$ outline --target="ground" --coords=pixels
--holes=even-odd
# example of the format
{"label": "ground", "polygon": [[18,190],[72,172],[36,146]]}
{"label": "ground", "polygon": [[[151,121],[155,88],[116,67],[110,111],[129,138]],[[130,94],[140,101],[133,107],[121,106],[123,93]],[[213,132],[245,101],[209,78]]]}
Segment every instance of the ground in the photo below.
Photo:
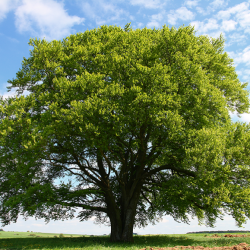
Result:
{"label": "ground", "polygon": [[[140,249],[141,250],[182,250],[186,249],[201,250],[250,250],[250,248],[249,244],[243,242],[239,244],[232,246],[215,247],[209,248],[211,247],[195,246],[180,246],[161,248],[151,248],[151,247]],[[232,237],[249,237],[249,235],[240,235],[234,234],[236,235],[228,234],[222,236],[215,234],[209,237],[216,238],[227,237],[231,238]]]}

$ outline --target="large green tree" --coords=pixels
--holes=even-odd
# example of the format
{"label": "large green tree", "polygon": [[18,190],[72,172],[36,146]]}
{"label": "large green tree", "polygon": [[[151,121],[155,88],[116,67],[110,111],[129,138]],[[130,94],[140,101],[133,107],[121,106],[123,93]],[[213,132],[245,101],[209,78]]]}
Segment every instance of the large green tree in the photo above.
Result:
{"label": "large green tree", "polygon": [[[61,41],[51,41],[31,39],[29,43],[33,48],[28,59],[23,60],[22,67],[17,73],[15,79],[9,80],[10,88],[16,88],[18,93],[15,97],[5,99],[1,98],[0,113],[0,215],[3,226],[17,220],[18,216],[42,218],[46,221],[73,218],[77,208],[79,221],[87,220],[95,215],[97,222],[111,224],[111,240],[133,242],[133,227],[146,225],[159,220],[164,215],[172,215],[176,220],[188,222],[188,215],[199,217],[199,221],[212,226],[217,218],[227,214],[232,215],[240,227],[250,215],[250,195],[249,180],[250,126],[242,123],[232,123],[229,112],[248,113],[249,103],[246,83],[242,84],[237,77],[233,62],[224,51],[224,40],[222,36],[217,39],[195,35],[194,28],[190,26],[177,29],[164,26],[160,29],[141,29],[133,30],[128,23],[124,29],[114,26],[107,26],[69,36]],[[25,89],[29,93],[23,96]]]}

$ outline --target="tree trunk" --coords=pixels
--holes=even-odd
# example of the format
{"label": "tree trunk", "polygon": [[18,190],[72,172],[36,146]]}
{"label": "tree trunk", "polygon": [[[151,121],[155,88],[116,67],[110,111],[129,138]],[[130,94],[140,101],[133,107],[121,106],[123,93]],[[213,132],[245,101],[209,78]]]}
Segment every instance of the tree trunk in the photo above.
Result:
{"label": "tree trunk", "polygon": [[135,212],[130,209],[126,211],[126,213],[125,220],[122,220],[122,215],[119,216],[121,217],[117,220],[113,215],[111,219],[110,217],[111,223],[111,232],[110,241],[115,242],[133,242],[133,229],[135,214]]}
{"label": "tree trunk", "polygon": [[133,242],[133,228],[136,214],[136,210],[140,194],[141,186],[138,186],[132,197],[133,198],[126,196],[122,198],[118,208],[117,206],[114,210],[114,207],[108,209],[109,211],[108,215],[110,219],[111,225],[111,233],[110,240],[113,242]]}

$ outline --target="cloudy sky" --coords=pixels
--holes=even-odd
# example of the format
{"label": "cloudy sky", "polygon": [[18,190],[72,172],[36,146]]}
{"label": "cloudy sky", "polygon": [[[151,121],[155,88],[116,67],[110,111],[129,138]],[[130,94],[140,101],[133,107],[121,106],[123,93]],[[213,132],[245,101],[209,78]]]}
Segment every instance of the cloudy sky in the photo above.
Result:
{"label": "cloudy sky", "polygon": [[[177,27],[192,24],[197,31],[196,35],[208,35],[212,37],[217,37],[222,33],[226,39],[225,50],[234,60],[236,71],[241,82],[250,82],[250,0],[243,1],[239,0],[83,0],[0,0],[0,94],[6,97],[14,93],[6,92],[7,80],[13,78],[20,67],[23,57],[28,57],[30,48],[28,42],[31,37],[44,38],[48,40],[61,39],[71,34],[97,28],[102,25],[115,25],[123,27],[130,22],[133,29],[142,28],[161,28],[164,24]],[[85,222],[80,222],[76,219],[62,222],[56,220],[46,224],[41,220],[30,218],[27,222],[20,218],[17,223],[2,228],[7,231],[20,231],[51,232],[75,234],[110,234],[110,228],[103,226],[95,225],[92,220]],[[164,234],[185,233],[190,231],[213,230],[204,226],[198,226],[197,220],[191,220],[190,225],[175,222],[171,217],[165,216],[163,221],[154,226],[150,225],[144,229],[135,229],[134,231],[141,234]],[[225,217],[224,221],[218,221],[214,230],[229,230],[238,229],[232,217]],[[232,114],[232,119],[250,122],[250,114],[244,114],[239,119],[236,114]],[[250,230],[250,223],[247,223],[243,229]]]}

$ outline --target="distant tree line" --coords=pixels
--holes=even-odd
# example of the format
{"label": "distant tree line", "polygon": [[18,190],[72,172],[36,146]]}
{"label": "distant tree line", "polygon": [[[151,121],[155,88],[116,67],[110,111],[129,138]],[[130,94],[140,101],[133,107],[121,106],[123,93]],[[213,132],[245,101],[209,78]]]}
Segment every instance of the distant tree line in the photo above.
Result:
{"label": "distant tree line", "polygon": [[187,234],[191,234],[204,233],[249,233],[249,231],[247,230],[229,230],[225,231],[206,231],[192,232],[187,232]]}

